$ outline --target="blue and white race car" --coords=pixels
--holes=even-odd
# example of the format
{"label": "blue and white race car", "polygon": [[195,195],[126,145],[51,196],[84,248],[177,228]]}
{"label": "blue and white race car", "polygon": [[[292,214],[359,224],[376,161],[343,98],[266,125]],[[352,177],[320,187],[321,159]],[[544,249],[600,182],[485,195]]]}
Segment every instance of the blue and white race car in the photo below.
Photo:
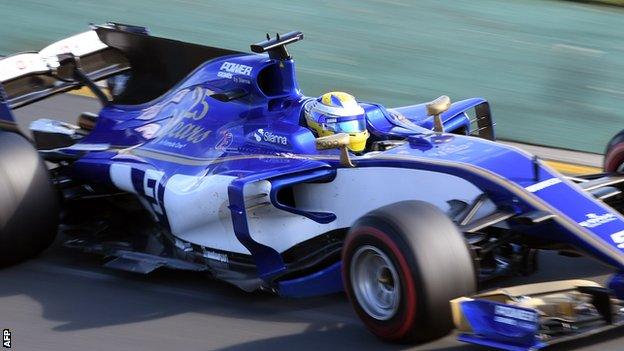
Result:
{"label": "blue and white race car", "polygon": [[[624,217],[604,202],[618,203],[624,179],[616,176],[573,179],[560,175],[526,152],[493,142],[493,125],[487,101],[476,98],[453,103],[445,96],[426,104],[392,108],[357,101],[347,93],[331,92],[317,98],[304,96],[298,88],[294,63],[285,46],[304,37],[296,31],[252,45],[250,54],[153,37],[143,27],[109,23],[53,44],[36,53],[23,53],[0,59],[0,264],[8,265],[30,258],[47,248],[60,228],[69,247],[110,257],[105,266],[145,274],[162,267],[203,272],[249,291],[263,289],[287,297],[303,297],[345,291],[358,315],[375,335],[393,342],[420,341],[440,337],[457,325],[465,341],[510,349],[532,349],[623,324],[624,316],[620,299],[624,297]],[[515,291],[475,295],[478,283],[499,276],[531,273],[536,267],[537,249],[551,249],[590,255],[613,267],[615,274],[607,290],[588,282],[562,282],[545,286],[518,287]],[[75,125],[46,118],[30,124],[35,147],[18,128],[11,111],[52,95],[85,86],[92,90],[104,105],[97,115],[82,113]],[[95,81],[107,81],[106,92]]]}

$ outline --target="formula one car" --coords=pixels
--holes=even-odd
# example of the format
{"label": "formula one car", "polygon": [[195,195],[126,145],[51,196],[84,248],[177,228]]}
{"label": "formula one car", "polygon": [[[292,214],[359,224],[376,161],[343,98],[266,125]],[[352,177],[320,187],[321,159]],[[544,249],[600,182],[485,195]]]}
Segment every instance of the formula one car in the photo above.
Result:
{"label": "formula one car", "polygon": [[[299,31],[277,36],[251,46],[251,54],[154,37],[145,28],[109,23],[53,44],[39,52],[13,55],[0,60],[0,129],[0,262],[5,266],[34,256],[50,245],[59,228],[68,247],[107,256],[107,267],[145,274],[162,267],[203,272],[249,291],[261,289],[287,297],[302,297],[344,291],[367,328],[384,340],[399,342],[428,340],[448,333],[455,324],[464,332],[461,340],[511,349],[535,348],[621,325],[624,317],[619,298],[624,298],[624,217],[604,202],[617,206],[623,178],[567,179],[522,150],[493,142],[493,125],[488,103],[479,97],[453,103],[445,96],[425,104],[389,108],[373,103],[357,103],[347,94],[327,94],[319,99],[304,96],[297,85],[294,63],[285,46],[304,38]],[[520,287],[508,294],[475,295],[478,282],[506,275],[534,272],[539,248],[590,255],[613,267],[616,273],[607,290],[584,282],[565,282],[550,286]],[[104,105],[98,115],[83,113],[75,124],[46,119],[31,123],[34,146],[18,128],[12,110],[50,96],[86,85]],[[338,114],[342,107],[361,112],[362,120]],[[106,81],[109,89],[105,91],[94,81]]]}

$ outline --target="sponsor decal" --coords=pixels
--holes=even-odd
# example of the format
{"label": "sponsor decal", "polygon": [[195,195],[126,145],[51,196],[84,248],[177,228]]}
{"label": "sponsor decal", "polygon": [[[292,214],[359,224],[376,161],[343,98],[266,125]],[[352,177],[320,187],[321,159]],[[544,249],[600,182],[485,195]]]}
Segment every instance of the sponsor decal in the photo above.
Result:
{"label": "sponsor decal", "polygon": [[618,248],[623,249],[624,249],[624,231],[620,231],[615,233],[610,236],[613,242],[616,244]]}
{"label": "sponsor decal", "polygon": [[[175,94],[173,98],[171,100],[172,103],[180,103],[182,100],[190,91],[189,89],[184,89]],[[194,93],[198,90],[197,89],[193,91],[195,92]]]}
{"label": "sponsor decal", "polygon": [[[151,106],[144,110],[136,119],[143,120],[150,120],[157,116],[164,108],[171,104],[175,105],[180,103],[185,96],[192,90],[189,89],[184,89],[175,94],[171,99],[171,100]],[[194,97],[192,98],[195,100],[197,99],[196,94],[200,93],[197,89],[201,90],[201,88],[196,88],[193,92]]]}
{"label": "sponsor decal", "polygon": [[189,119],[196,121],[203,119],[207,114],[209,110],[209,105],[207,101],[208,97],[212,91],[198,87],[193,90],[192,97],[194,101],[192,105],[189,109],[185,110],[179,111],[174,112],[174,117],[179,117]]}
{"label": "sponsor decal", "polygon": [[150,107],[144,110],[137,118],[139,120],[150,120],[154,118],[160,111],[163,106],[161,104],[157,104],[155,105]]}
{"label": "sponsor decal", "polygon": [[56,57],[52,58],[45,58],[36,53],[26,53],[2,58],[2,70],[0,70],[0,81],[6,81],[17,77],[25,73],[45,72],[49,71],[51,67],[58,67],[58,62],[54,66]]}
{"label": "sponsor decal", "polygon": [[390,116],[396,121],[398,121],[404,123],[408,123],[410,122],[404,115],[397,111],[393,110],[388,110]]}
{"label": "sponsor decal", "polygon": [[274,144],[283,145],[285,146],[288,145],[288,141],[287,137],[281,135],[275,134],[269,131],[265,131],[265,130],[261,128],[257,130],[253,133],[254,139],[258,142],[266,142]]}
{"label": "sponsor decal", "polygon": [[259,130],[255,131],[253,135],[255,140],[258,142],[261,142],[263,139],[263,133],[264,133],[263,129],[257,129]]}
{"label": "sponsor decal", "polygon": [[536,192],[544,189],[551,186],[558,184],[562,182],[562,180],[558,178],[551,178],[540,182],[526,187],[525,189],[530,192]]}
{"label": "sponsor decal", "polygon": [[223,78],[231,79],[234,74],[248,76],[250,76],[252,71],[252,67],[246,65],[235,63],[225,61],[221,66],[217,75],[218,77]]}
{"label": "sponsor decal", "polygon": [[[463,144],[457,145],[444,145],[440,147],[440,151],[436,154],[444,156],[445,155],[449,155],[457,153],[461,153],[461,152],[469,149],[473,143],[472,142],[468,142]],[[434,140],[435,143],[438,140]]]}
{"label": "sponsor decal", "polygon": [[218,150],[224,151],[229,147],[230,147],[233,141],[233,135],[230,131],[223,133],[223,135],[220,140],[219,140],[215,146],[215,149]]}
{"label": "sponsor decal", "polygon": [[607,213],[600,215],[593,213],[586,214],[587,219],[585,221],[579,222],[579,226],[580,225],[587,228],[593,228],[612,221],[616,220],[617,218],[613,213]]}
{"label": "sponsor decal", "polygon": [[206,139],[210,135],[212,131],[208,130],[203,127],[189,123],[181,121],[176,123],[172,128],[168,130],[164,136],[167,138],[171,138],[194,143],[198,143]]}
{"label": "sponsor decal", "polygon": [[188,144],[184,143],[177,142],[175,141],[162,140],[157,143],[171,148],[177,149],[181,149],[187,146],[187,145]]}
{"label": "sponsor decal", "polygon": [[59,41],[52,44],[40,51],[40,55],[43,57],[55,57],[59,54],[66,53],[72,53],[76,56],[82,56],[108,47],[100,41],[95,31],[88,31]]}
{"label": "sponsor decal", "polygon": [[233,82],[243,84],[251,84],[251,80],[249,78],[241,76],[234,76],[232,79]]}
{"label": "sponsor decal", "polygon": [[401,125],[405,127],[418,128],[414,123],[399,112],[394,110],[388,110],[390,117],[401,126]]}
{"label": "sponsor decal", "polygon": [[525,310],[501,305],[495,305],[495,314],[502,317],[515,319],[530,322],[537,322],[537,313],[530,311]]}
{"label": "sponsor decal", "polygon": [[215,251],[204,250],[203,255],[203,257],[209,259],[214,260],[225,263],[228,263],[228,259],[227,255],[221,253],[213,252]]}
{"label": "sponsor decal", "polygon": [[518,321],[514,319],[504,317],[496,316],[494,317],[494,321],[500,323],[510,325],[514,325],[514,326],[518,324]]}
{"label": "sponsor decal", "polygon": [[157,134],[161,127],[159,124],[153,123],[151,123],[137,128],[136,127],[135,131],[141,134],[143,138],[148,139],[153,139]]}
{"label": "sponsor decal", "polygon": [[159,140],[158,143],[167,146],[175,148],[181,148],[185,147],[187,142],[196,144],[208,138],[212,131],[195,122],[203,119],[207,114],[209,110],[209,106],[207,102],[207,97],[212,91],[198,87],[193,90],[192,94],[193,103],[190,108],[182,110],[176,110],[173,114],[173,121],[170,127],[163,128],[158,135]]}

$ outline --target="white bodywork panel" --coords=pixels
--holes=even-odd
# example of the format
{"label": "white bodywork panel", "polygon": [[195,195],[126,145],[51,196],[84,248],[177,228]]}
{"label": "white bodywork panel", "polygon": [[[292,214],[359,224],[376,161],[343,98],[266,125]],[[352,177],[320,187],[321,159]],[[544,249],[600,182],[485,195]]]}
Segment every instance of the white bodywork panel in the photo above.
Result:
{"label": "white bodywork panel", "polygon": [[454,199],[471,202],[482,192],[468,181],[452,175],[429,171],[399,168],[375,167],[353,168],[339,169],[336,179],[332,182],[327,184],[303,184],[295,188],[296,204],[307,209],[321,211],[329,211],[335,213],[338,217],[337,221],[341,227],[349,226],[358,218],[365,213],[385,205],[407,200],[421,200],[431,203],[446,212],[449,208],[447,201]]}
{"label": "white bodywork panel", "polygon": [[181,239],[199,245],[232,252],[249,254],[248,250],[238,241],[234,233],[228,198],[228,185],[236,178],[232,176],[210,175],[203,177],[180,175],[174,175],[167,183],[164,198],[165,208],[172,233]]}
{"label": "white bodywork panel", "polygon": [[360,217],[366,213],[382,206],[405,200],[420,200],[432,203],[444,211],[449,211],[448,200],[457,199],[471,203],[482,191],[462,178],[450,175],[427,171],[400,168],[373,167],[369,168],[347,168],[338,170],[336,178],[331,183],[313,183],[294,186],[295,202],[298,209],[304,210],[335,213],[338,219],[328,224],[321,224],[305,217],[280,210],[270,205],[248,212],[248,219],[251,236],[257,241],[281,252],[299,243],[335,229],[349,227]]}
{"label": "white bodywork panel", "polygon": [[109,171],[109,175],[111,180],[116,187],[122,190],[132,193],[136,193],[135,189],[134,189],[131,177],[132,168],[130,165],[120,164],[112,164]]}
{"label": "white bodywork panel", "polygon": [[[247,185],[244,190],[250,234],[254,240],[282,252],[302,242],[332,230],[351,226],[362,215],[379,207],[404,200],[422,200],[433,204],[444,211],[450,210],[447,201],[455,199],[470,203],[483,192],[469,182],[456,176],[428,171],[398,168],[373,167],[338,169],[336,178],[332,182],[294,185],[295,205],[301,210],[336,213],[337,219],[329,224],[320,224],[304,216],[277,209],[270,203],[269,195],[271,184],[266,180]],[[219,175],[194,176],[174,175],[166,184],[163,204],[173,234],[182,240],[206,247],[237,253],[249,254],[248,250],[239,242],[234,234],[228,199],[228,186],[235,177]],[[135,193],[130,177],[130,166],[114,164],[111,168],[111,178],[117,187]]]}

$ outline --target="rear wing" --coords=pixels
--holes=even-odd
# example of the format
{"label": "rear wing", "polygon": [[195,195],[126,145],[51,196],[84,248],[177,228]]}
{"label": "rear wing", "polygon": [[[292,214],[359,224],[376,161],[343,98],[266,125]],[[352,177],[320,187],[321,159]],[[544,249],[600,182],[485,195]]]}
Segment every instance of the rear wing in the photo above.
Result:
{"label": "rear wing", "polygon": [[92,30],[72,36],[54,43],[37,52],[20,53],[0,59],[0,93],[2,100],[0,110],[0,120],[7,118],[5,109],[15,109],[34,102],[54,94],[63,92],[80,87],[82,83],[68,77],[65,67],[59,62],[59,55],[72,54],[79,63],[80,69],[94,82],[122,72],[130,68],[128,61],[121,52],[103,43],[99,38],[94,26]]}

